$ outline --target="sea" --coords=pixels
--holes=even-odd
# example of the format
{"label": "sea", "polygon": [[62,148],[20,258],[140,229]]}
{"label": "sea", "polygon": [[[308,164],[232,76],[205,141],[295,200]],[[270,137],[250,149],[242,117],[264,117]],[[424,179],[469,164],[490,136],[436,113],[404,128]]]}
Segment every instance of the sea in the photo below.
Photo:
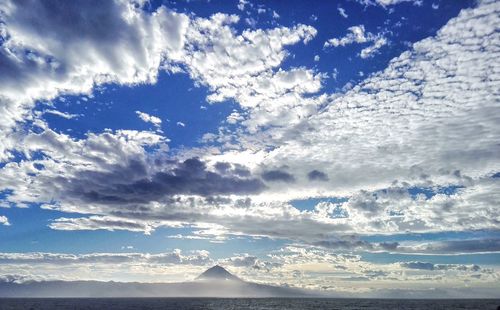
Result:
{"label": "sea", "polygon": [[188,310],[236,309],[269,310],[281,309],[292,310],[346,309],[381,310],[398,309],[421,310],[456,309],[485,309],[500,310],[500,299],[496,300],[489,299],[483,300],[476,299],[436,300],[414,299],[416,300],[400,299],[329,299],[307,298],[1,298],[0,303],[0,310],[9,309],[49,310],[60,309],[83,310],[104,309],[108,310],[121,309],[131,310],[136,309]]}

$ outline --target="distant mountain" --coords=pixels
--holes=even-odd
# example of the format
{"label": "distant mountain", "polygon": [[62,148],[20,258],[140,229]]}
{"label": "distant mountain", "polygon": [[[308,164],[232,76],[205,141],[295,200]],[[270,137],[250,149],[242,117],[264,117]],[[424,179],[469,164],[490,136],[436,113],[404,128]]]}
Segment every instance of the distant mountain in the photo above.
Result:
{"label": "distant mountain", "polygon": [[218,265],[215,266],[210,268],[198,276],[196,279],[205,281],[222,280],[242,281],[242,280],[230,273],[225,269],[222,267]]}
{"label": "distant mountain", "polygon": [[11,282],[0,282],[0,297],[120,297],[306,297],[319,296],[313,292],[299,289],[258,284],[244,281],[220,266],[214,266],[204,272],[193,281],[177,283],[149,283],[127,282],[73,281],[34,281],[21,283]]}

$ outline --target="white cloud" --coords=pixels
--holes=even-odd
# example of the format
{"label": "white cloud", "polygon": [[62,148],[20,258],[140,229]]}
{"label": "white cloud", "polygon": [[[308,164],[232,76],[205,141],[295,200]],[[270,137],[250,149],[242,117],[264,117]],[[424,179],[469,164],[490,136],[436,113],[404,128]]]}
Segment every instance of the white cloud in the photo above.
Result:
{"label": "white cloud", "polygon": [[366,58],[371,57],[382,47],[387,44],[387,39],[382,37],[382,38],[375,39],[377,40],[372,45],[368,47],[363,49],[360,53],[360,57],[362,58]]}
{"label": "white cloud", "polygon": [[63,112],[56,110],[45,110],[44,113],[52,114],[58,116],[59,116],[66,119],[71,119],[76,118],[82,115],[76,114],[72,114]]}
{"label": "white cloud", "polygon": [[359,25],[357,26],[353,26],[348,28],[349,33],[346,36],[339,39],[335,38],[331,39],[324,43],[324,47],[332,47],[345,46],[354,43],[363,43],[367,42],[373,38],[371,33],[366,34],[365,31],[364,25]]}
{"label": "white cloud", "polygon": [[253,6],[249,1],[243,0],[239,0],[237,7],[240,11],[244,11],[246,7],[247,6],[251,6],[249,7]]}
{"label": "white cloud", "polygon": [[187,16],[175,13],[163,7],[152,13],[148,13],[125,1],[115,1],[103,2],[98,5],[74,2],[63,7],[57,6],[52,7],[44,2],[29,1],[25,2],[5,1],[0,5],[1,15],[1,31],[6,39],[0,50],[0,57],[4,68],[0,74],[0,131],[2,143],[0,145],[0,160],[4,161],[12,156],[10,150],[20,143],[18,137],[23,132],[15,128],[17,123],[32,119],[31,111],[36,100],[49,100],[61,94],[75,94],[90,93],[94,86],[112,82],[129,85],[146,82],[155,82],[159,68],[164,57],[173,58],[182,49],[189,19]]}
{"label": "white cloud", "polygon": [[368,47],[363,49],[360,54],[360,58],[367,58],[371,56],[383,46],[387,44],[387,39],[380,34],[375,35],[370,32],[366,32],[364,25],[360,25],[354,26],[348,28],[349,33],[345,36],[341,38],[334,38],[330,39],[324,43],[324,48],[343,46],[349,45],[355,43],[359,44],[372,42],[373,44]]}
{"label": "white cloud", "polygon": [[144,112],[138,111],[136,111],[136,113],[140,119],[146,122],[153,124],[155,127],[160,128],[162,123],[162,120],[158,117],[150,115]]}
{"label": "white cloud", "polygon": [[340,15],[345,18],[348,18],[348,16],[345,10],[346,9],[344,9],[340,7],[337,8],[337,9]]}
{"label": "white cloud", "polygon": [[10,224],[8,218],[5,216],[0,216],[0,224],[6,226],[10,226]]}
{"label": "white cloud", "polygon": [[402,3],[408,2],[412,2],[414,6],[415,5],[418,6],[422,5],[422,1],[420,0],[355,0],[359,3],[366,6],[378,5],[384,7],[386,7],[396,5]]}
{"label": "white cloud", "polygon": [[[243,145],[252,145],[252,149],[241,151],[228,151],[221,155],[214,155],[214,159],[222,158],[233,160],[241,156],[246,159],[259,158],[261,167],[286,166],[296,176],[297,182],[281,189],[272,187],[274,199],[303,198],[313,195],[324,196],[349,196],[359,190],[373,190],[390,187],[393,182],[406,182],[415,186],[429,186],[466,183],[466,177],[479,178],[498,171],[498,145],[495,141],[500,135],[500,122],[495,113],[498,99],[494,90],[499,82],[495,59],[500,53],[495,43],[500,40],[494,26],[498,21],[496,4],[483,4],[475,9],[465,10],[456,18],[451,20],[434,38],[429,38],[415,44],[413,49],[392,60],[387,69],[371,76],[345,94],[330,96],[321,103],[324,107],[321,111],[306,115],[297,123],[285,124],[256,133],[251,136],[242,135],[238,137]],[[305,176],[312,170],[319,170],[329,176],[330,182],[311,184]],[[271,151],[261,151],[264,146],[274,145]],[[302,107],[307,106],[308,100],[301,100]],[[268,119],[280,115],[266,114]]]}
{"label": "white cloud", "polygon": [[185,252],[177,249],[170,252],[158,253],[101,253],[79,254],[47,253],[40,252],[26,253],[0,253],[0,275],[16,274],[23,281],[38,280],[94,280],[107,281],[111,279],[128,282],[132,281],[143,282],[177,282],[194,279],[200,273],[214,263],[208,251],[202,250]]}

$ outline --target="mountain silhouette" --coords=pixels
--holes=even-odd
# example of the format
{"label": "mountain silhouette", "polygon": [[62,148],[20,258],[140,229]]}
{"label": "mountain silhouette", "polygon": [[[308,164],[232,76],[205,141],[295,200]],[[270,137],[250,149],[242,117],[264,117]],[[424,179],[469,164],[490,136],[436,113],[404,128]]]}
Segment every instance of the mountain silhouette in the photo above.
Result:
{"label": "mountain silhouette", "polygon": [[210,281],[211,280],[221,280],[238,281],[242,281],[241,279],[235,276],[222,267],[218,265],[215,266],[208,269],[197,277],[196,280]]}
{"label": "mountain silhouette", "polygon": [[194,281],[175,283],[153,283],[84,281],[33,281],[21,283],[14,281],[0,281],[0,297],[52,297],[56,298],[75,297],[223,297],[227,298],[244,297],[309,297],[320,296],[317,292],[281,286],[264,285],[245,281],[234,275],[221,266],[217,265],[208,269],[197,277]]}

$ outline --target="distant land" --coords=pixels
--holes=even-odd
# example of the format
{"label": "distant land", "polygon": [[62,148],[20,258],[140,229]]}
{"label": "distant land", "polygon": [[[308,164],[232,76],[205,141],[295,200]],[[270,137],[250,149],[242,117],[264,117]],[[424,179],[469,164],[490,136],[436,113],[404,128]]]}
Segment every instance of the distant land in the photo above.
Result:
{"label": "distant land", "polygon": [[194,297],[260,297],[319,297],[319,293],[300,289],[259,284],[245,281],[232,274],[220,266],[214,266],[201,274],[194,281],[177,283],[150,283],[128,282],[76,281],[31,281],[22,283],[10,282],[0,282],[0,297],[29,297],[36,298],[51,297],[55,298],[76,297]]}

